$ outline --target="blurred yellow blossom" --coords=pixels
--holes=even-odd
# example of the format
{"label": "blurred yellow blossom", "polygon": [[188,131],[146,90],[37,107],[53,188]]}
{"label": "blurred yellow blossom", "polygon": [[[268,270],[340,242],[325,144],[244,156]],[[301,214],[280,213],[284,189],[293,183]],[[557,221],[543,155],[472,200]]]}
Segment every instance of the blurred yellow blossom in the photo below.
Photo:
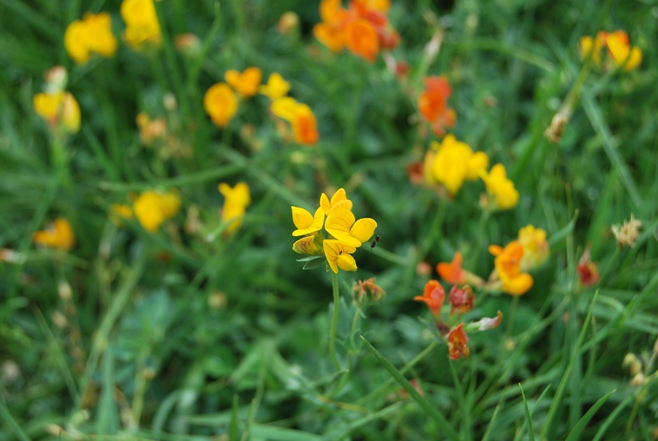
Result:
{"label": "blurred yellow blossom", "polygon": [[273,101],[286,95],[290,89],[290,85],[280,74],[275,72],[271,74],[268,78],[267,84],[260,86],[260,93],[269,97]]}
{"label": "blurred yellow blossom", "polygon": [[162,39],[160,26],[153,0],[123,0],[120,9],[121,15],[126,24],[126,29],[124,35],[124,39],[128,45],[136,49],[140,49],[145,45],[160,45]]}
{"label": "blurred yellow blossom", "polygon": [[39,93],[34,96],[33,101],[33,106],[36,113],[46,121],[52,130],[57,131],[62,130],[68,133],[76,133],[80,127],[80,108],[78,103],[71,93],[62,91],[53,93]]}
{"label": "blurred yellow blossom", "polygon": [[217,83],[210,87],[204,96],[203,106],[206,112],[214,123],[223,128],[227,125],[237,112],[238,108],[238,102],[234,92],[229,86],[224,83]]}
{"label": "blurred yellow blossom", "polygon": [[531,275],[522,271],[521,264],[523,258],[524,252],[523,246],[517,241],[512,241],[504,248],[497,245],[491,245],[488,250],[492,255],[496,256],[494,260],[495,274],[502,283],[502,290],[507,293],[516,296],[522,295],[529,291],[533,284],[533,279]]}
{"label": "blurred yellow blossom", "polygon": [[483,152],[476,152],[475,154],[469,145],[456,139],[452,134],[448,134],[443,140],[441,144],[437,142],[432,142],[431,148],[436,152],[431,158],[430,170],[432,178],[446,187],[450,194],[455,195],[461,188],[465,180],[476,180],[481,173],[485,171],[489,161],[488,156]]}
{"label": "blurred yellow blossom", "polygon": [[167,128],[165,119],[162,117],[151,119],[149,115],[144,112],[140,112],[136,117],[136,121],[140,134],[140,140],[144,145],[149,146],[154,143],[155,140],[163,138],[167,136]]}
{"label": "blurred yellow blossom", "polygon": [[258,92],[262,77],[262,73],[260,69],[256,67],[249,67],[241,73],[236,70],[228,70],[225,74],[225,81],[238,92],[242,97],[250,97],[256,95]]}
{"label": "blurred yellow blossom", "polygon": [[51,248],[55,248],[67,251],[75,244],[75,236],[72,228],[68,220],[62,217],[58,218],[44,230],[35,232],[33,236],[33,240],[35,244],[42,245]]}
{"label": "blurred yellow blossom", "polygon": [[580,40],[580,55],[583,60],[590,58],[593,63],[598,66],[600,65],[602,60],[601,53],[606,43],[606,33],[603,31],[599,31],[595,38],[588,36],[582,36]]}
{"label": "blurred yellow blossom", "polygon": [[520,229],[518,235],[518,241],[523,249],[523,257],[521,263],[521,270],[528,270],[539,267],[547,258],[549,253],[549,246],[546,237],[546,231],[540,228],[536,228],[532,225],[528,225]]}
{"label": "blurred yellow blossom", "polygon": [[485,184],[489,198],[483,199],[483,207],[487,210],[493,211],[500,210],[507,210],[515,207],[519,199],[519,195],[512,181],[507,178],[505,167],[501,164],[495,164],[488,174],[481,170],[480,175]]}
{"label": "blurred yellow blossom", "polygon": [[124,204],[112,204],[110,214],[110,219],[117,225],[121,226],[123,220],[131,220],[133,217],[133,212],[132,208],[128,205]]}
{"label": "blurred yellow blossom", "polygon": [[112,33],[112,24],[110,15],[107,13],[94,14],[87,12],[84,16],[82,20],[75,20],[67,27],[64,37],[64,45],[69,55],[76,63],[83,64],[88,62],[92,54],[97,54],[107,58],[113,56],[116,52],[118,44],[116,37]]}
{"label": "blurred yellow blossom", "polygon": [[244,182],[239,182],[232,188],[226,183],[219,183],[218,190],[224,197],[224,204],[221,211],[221,218],[222,222],[231,222],[225,231],[229,234],[236,230],[242,223],[242,219],[250,202],[250,192],[248,184]]}
{"label": "blurred yellow blossom", "polygon": [[177,191],[171,191],[164,193],[157,191],[149,190],[142,193],[134,200],[133,207],[133,211],[134,215],[142,226],[149,232],[153,233],[157,231],[162,223],[176,214],[180,208],[180,196]]}
{"label": "blurred yellow blossom", "polygon": [[630,71],[636,69],[641,63],[643,57],[641,49],[637,47],[631,47],[628,34],[625,31],[619,30],[607,34],[606,42],[609,52],[614,63],[618,67],[622,67],[626,71]]}
{"label": "blurred yellow blossom", "polygon": [[301,103],[290,97],[282,97],[273,101],[270,107],[271,112],[276,116],[290,122],[291,124],[296,142],[302,145],[312,145],[316,143],[319,138],[317,127],[317,122],[314,114],[308,105]]}

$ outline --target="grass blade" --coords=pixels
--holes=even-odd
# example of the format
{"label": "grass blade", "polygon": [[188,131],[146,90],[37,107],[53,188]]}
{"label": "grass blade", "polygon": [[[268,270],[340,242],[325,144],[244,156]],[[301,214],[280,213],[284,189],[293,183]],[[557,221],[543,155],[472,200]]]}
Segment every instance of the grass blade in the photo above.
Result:
{"label": "grass blade", "polygon": [[616,390],[616,389],[609,392],[598,400],[596,402],[583,416],[574,427],[569,434],[566,441],[575,441],[579,438],[581,433],[587,424],[598,410]]}

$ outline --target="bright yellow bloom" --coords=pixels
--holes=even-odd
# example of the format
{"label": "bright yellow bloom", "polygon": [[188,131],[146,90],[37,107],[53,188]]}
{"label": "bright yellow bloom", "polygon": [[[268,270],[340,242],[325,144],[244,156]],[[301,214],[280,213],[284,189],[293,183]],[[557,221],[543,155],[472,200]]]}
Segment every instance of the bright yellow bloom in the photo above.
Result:
{"label": "bright yellow bloom", "polygon": [[354,247],[359,247],[366,242],[372,237],[377,226],[376,220],[369,218],[364,218],[356,221],[354,214],[350,210],[351,201],[342,201],[333,208],[327,216],[325,227],[326,231],[336,239],[345,244]]}
{"label": "bright yellow bloom", "polygon": [[546,231],[540,228],[536,228],[532,225],[528,225],[519,230],[518,241],[523,249],[523,257],[521,263],[521,269],[528,270],[538,267],[547,259],[549,252],[549,246],[546,237]]}
{"label": "bright yellow bloom", "polygon": [[475,180],[485,170],[488,165],[488,156],[483,152],[474,153],[469,144],[458,141],[451,133],[444,138],[442,143],[433,142],[431,147],[437,151],[432,159],[431,168],[432,177],[438,182],[444,185],[453,196],[459,191],[465,180]]}
{"label": "bright yellow bloom", "polygon": [[269,97],[273,101],[286,95],[290,89],[290,83],[284,80],[280,74],[275,72],[269,76],[267,84],[260,86],[260,93]]}
{"label": "bright yellow bloom", "polygon": [[485,209],[493,210],[507,210],[513,208],[518,203],[519,197],[518,191],[516,190],[512,181],[507,178],[505,167],[501,164],[497,164],[492,167],[489,173],[481,172],[480,175],[484,182],[488,193],[492,200],[486,202]]}
{"label": "bright yellow bloom", "polygon": [[250,97],[256,95],[258,92],[262,77],[262,73],[260,69],[256,67],[250,67],[241,73],[236,70],[228,70],[225,74],[225,81],[231,86],[243,97]]}
{"label": "bright yellow bloom", "polygon": [[318,208],[313,215],[308,211],[299,207],[291,206],[293,222],[297,229],[291,234],[294,236],[299,236],[311,234],[322,229],[324,221],[324,214],[322,209]]}
{"label": "bright yellow bloom", "polygon": [[144,229],[152,233],[156,232],[164,221],[174,216],[178,211],[180,207],[180,197],[178,193],[174,191],[163,193],[156,191],[149,190],[142,193],[135,199],[133,206],[133,213]]}
{"label": "bright yellow bloom", "polygon": [[116,52],[118,44],[116,37],[112,33],[112,24],[110,15],[107,13],[94,14],[87,12],[82,20],[73,21],[66,29],[64,37],[64,44],[69,55],[76,63],[83,64],[88,62],[92,54],[98,54],[104,57],[112,57]]}
{"label": "bright yellow bloom", "polygon": [[323,241],[323,249],[328,263],[332,271],[337,274],[339,268],[345,271],[356,271],[357,267],[354,257],[350,255],[356,251],[355,247],[345,244],[338,240],[332,240],[328,239]]}
{"label": "bright yellow bloom", "polygon": [[67,251],[74,245],[75,241],[74,233],[70,224],[65,218],[57,218],[47,229],[35,232],[33,238],[34,243],[51,248],[55,248]]}
{"label": "bright yellow bloom", "polygon": [[209,88],[204,97],[203,105],[205,110],[208,114],[213,122],[224,129],[237,112],[238,108],[238,102],[235,94],[227,84],[223,83],[217,83]]}
{"label": "bright yellow bloom", "polygon": [[624,31],[619,30],[607,34],[606,43],[614,63],[618,67],[623,67],[623,71],[630,71],[636,69],[641,63],[643,57],[641,49],[637,47],[631,47],[630,44],[628,34]]}
{"label": "bright yellow bloom", "polygon": [[129,46],[138,49],[148,44],[161,45],[161,30],[153,0],[123,0],[120,9],[121,16],[126,23],[127,28],[124,34],[124,39]]}
{"label": "bright yellow bloom", "polygon": [[243,182],[239,182],[232,189],[227,183],[220,183],[218,187],[219,192],[223,195],[225,199],[221,212],[221,218],[222,222],[231,222],[227,229],[226,228],[227,233],[231,233],[237,229],[242,223],[242,218],[246,212],[246,208],[250,203],[250,191],[248,185]]}
{"label": "bright yellow bloom", "polygon": [[352,209],[352,203],[347,198],[344,188],[339,188],[333,195],[330,201],[326,194],[322,193],[320,200],[320,205],[323,210],[325,215],[328,215],[332,208],[336,206],[338,202],[345,201],[349,202],[348,209]]}
{"label": "bright yellow bloom", "polygon": [[524,250],[521,244],[517,241],[513,241],[504,248],[496,245],[489,246],[489,251],[492,255],[496,256],[494,262],[496,273],[501,281],[503,291],[514,296],[519,296],[524,294],[533,286],[533,279],[531,275],[522,271],[521,266]]}
{"label": "bright yellow bloom", "polygon": [[54,93],[40,93],[35,95],[33,99],[34,111],[48,123],[52,130],[56,131],[62,129],[68,133],[76,133],[80,127],[80,108],[78,103],[71,93],[62,91]]}

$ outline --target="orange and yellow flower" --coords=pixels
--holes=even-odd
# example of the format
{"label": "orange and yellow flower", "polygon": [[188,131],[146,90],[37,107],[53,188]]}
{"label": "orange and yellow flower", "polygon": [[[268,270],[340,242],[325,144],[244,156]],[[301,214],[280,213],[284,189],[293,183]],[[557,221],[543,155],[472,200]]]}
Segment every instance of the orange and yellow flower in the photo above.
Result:
{"label": "orange and yellow flower", "polygon": [[238,109],[238,101],[232,89],[226,83],[217,83],[209,88],[204,97],[203,105],[206,112],[214,123],[223,128],[227,126],[230,121],[235,115]]}
{"label": "orange and yellow flower", "polygon": [[58,218],[44,230],[38,231],[34,233],[33,240],[35,244],[41,245],[52,248],[68,251],[75,243],[75,236],[72,227],[67,219],[61,217]]}
{"label": "orange and yellow flower", "polygon": [[451,87],[448,81],[443,75],[439,77],[427,77],[424,81],[426,90],[422,92],[418,99],[418,105],[421,116],[428,123],[429,123],[434,134],[438,136],[443,136],[446,128],[450,128],[454,126],[456,121],[456,114],[454,110],[447,105],[447,101],[452,91]]}
{"label": "orange and yellow flower", "polygon": [[474,152],[469,145],[456,139],[451,133],[443,139],[442,143],[432,142],[431,147],[432,154],[427,164],[431,178],[435,181],[444,185],[451,195],[457,194],[465,180],[476,180],[486,169],[489,160],[487,155],[483,152]]}
{"label": "orange and yellow flower", "polygon": [[79,131],[80,127],[80,108],[78,102],[71,93],[62,91],[51,93],[39,93],[34,96],[33,101],[33,106],[36,113],[45,120],[53,131],[58,131],[62,130],[66,133],[75,133]]}
{"label": "orange and yellow flower", "polygon": [[241,72],[232,69],[225,72],[225,81],[232,87],[243,97],[252,97],[258,93],[262,78],[262,71],[257,67],[250,67]]}
{"label": "orange and yellow flower", "polygon": [[87,12],[84,16],[82,20],[75,20],[67,27],[64,37],[64,45],[69,55],[76,63],[81,64],[87,63],[93,54],[97,54],[104,57],[111,57],[116,53],[118,42],[111,29],[112,25],[111,18],[108,13],[104,13],[94,14]]}
{"label": "orange and yellow flower", "polygon": [[313,145],[319,140],[319,134],[317,130],[317,122],[314,114],[308,105],[301,103],[290,97],[282,97],[273,101],[270,107],[271,112],[276,116],[290,123],[291,124],[295,140],[299,145]]}
{"label": "orange and yellow flower", "polygon": [[631,71],[637,68],[641,64],[643,56],[641,49],[635,46],[631,46],[628,34],[622,30],[617,30],[612,32],[599,31],[595,38],[588,36],[581,37],[580,42],[580,54],[582,59],[589,59],[597,66],[601,66],[602,62],[602,49],[607,48],[608,58],[615,67],[621,67],[625,71]]}
{"label": "orange and yellow flower", "polygon": [[531,289],[534,281],[531,275],[522,271],[521,264],[524,252],[523,246],[517,241],[511,241],[505,248],[495,245],[489,246],[489,252],[495,256],[494,263],[495,269],[495,273],[502,283],[502,289],[504,292],[514,296],[519,296],[524,294]]}

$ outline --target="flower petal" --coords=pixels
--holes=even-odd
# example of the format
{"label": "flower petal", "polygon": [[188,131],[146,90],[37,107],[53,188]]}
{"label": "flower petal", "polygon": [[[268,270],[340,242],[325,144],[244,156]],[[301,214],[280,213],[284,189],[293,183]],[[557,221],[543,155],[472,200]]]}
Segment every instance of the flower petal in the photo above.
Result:
{"label": "flower petal", "polygon": [[369,218],[363,218],[356,221],[350,230],[351,236],[355,238],[361,242],[361,244],[366,242],[372,237],[377,226],[376,220]]}

